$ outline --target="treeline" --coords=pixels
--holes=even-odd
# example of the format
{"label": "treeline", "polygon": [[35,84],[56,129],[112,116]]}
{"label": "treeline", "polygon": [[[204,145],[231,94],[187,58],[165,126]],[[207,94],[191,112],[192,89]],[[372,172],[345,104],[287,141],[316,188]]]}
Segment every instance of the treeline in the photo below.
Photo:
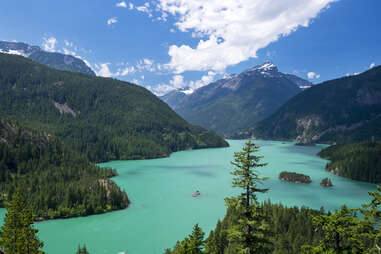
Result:
{"label": "treeline", "polygon": [[331,161],[326,166],[326,170],[332,173],[355,180],[364,181],[374,183],[381,183],[381,142],[363,142],[361,143],[355,143],[335,145],[324,149],[319,153],[320,156]]}
{"label": "treeline", "polygon": [[[317,232],[313,226],[313,217],[319,215],[323,214],[323,211],[318,211],[303,207],[301,208],[296,207],[290,208],[284,206],[280,204],[272,204],[268,201],[261,204],[260,208],[263,212],[266,222],[272,230],[272,234],[269,238],[272,244],[268,253],[286,254],[291,253],[299,253],[302,246],[306,244],[313,244],[318,243],[322,236],[320,232]],[[227,213],[223,220],[218,222],[215,230],[211,231],[205,242],[205,254],[228,254],[239,253],[239,248],[231,244],[228,237],[228,230],[238,223],[239,218],[238,214],[234,208],[228,208]]]}
{"label": "treeline", "polygon": [[293,182],[302,183],[311,183],[311,179],[310,176],[294,172],[291,172],[283,171],[279,174],[278,178],[281,180],[289,181]]}
{"label": "treeline", "polygon": [[12,121],[0,119],[0,204],[3,208],[5,203],[11,199],[16,189],[20,189],[34,215],[34,220],[75,217],[96,214],[126,208],[129,202],[127,195],[113,182],[108,179],[116,174],[113,170],[100,168],[92,164],[83,156],[69,148],[53,136],[45,132],[41,132],[19,126]]}
{"label": "treeline", "polygon": [[135,159],[154,158],[167,156],[172,152],[187,149],[228,146],[227,142],[215,134],[199,127],[191,125],[181,118],[163,102],[145,88],[117,80],[108,78],[93,77],[81,74],[55,70],[19,56],[0,54],[0,116],[6,116],[11,117],[32,128],[48,132],[59,138],[67,145],[84,155],[92,162],[101,162],[119,159]]}

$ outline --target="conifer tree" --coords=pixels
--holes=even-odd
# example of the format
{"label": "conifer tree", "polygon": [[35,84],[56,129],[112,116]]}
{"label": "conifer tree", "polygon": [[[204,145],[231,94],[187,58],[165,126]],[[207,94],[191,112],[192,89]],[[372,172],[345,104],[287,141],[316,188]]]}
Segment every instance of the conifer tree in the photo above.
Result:
{"label": "conifer tree", "polygon": [[204,235],[205,235],[201,228],[200,228],[198,224],[196,224],[193,229],[192,233],[189,237],[190,242],[191,250],[190,254],[202,254],[202,252],[204,245],[205,241],[204,240]]}
{"label": "conifer tree", "polygon": [[89,252],[87,250],[85,245],[81,248],[79,245],[76,253],[77,254],[89,254]]}
{"label": "conifer tree", "polygon": [[374,224],[369,220],[357,218],[356,213],[357,209],[350,209],[344,206],[339,210],[330,215],[323,215],[314,217],[313,221],[316,228],[323,233],[323,237],[318,246],[314,247],[308,246],[303,246],[303,253],[311,254],[330,253],[340,254],[353,253],[365,253],[369,249],[368,247],[374,235]]}
{"label": "conifer tree", "polygon": [[38,239],[37,234],[38,230],[33,227],[33,217],[32,213],[25,202],[21,196],[19,190],[13,195],[12,199],[7,206],[7,213],[5,217],[4,224],[1,228],[0,237],[0,247],[5,253],[20,254],[37,254],[44,253],[39,249],[43,247],[43,243]]}
{"label": "conifer tree", "polygon": [[260,188],[259,186],[266,178],[260,177],[257,168],[266,166],[268,164],[260,162],[263,157],[256,155],[260,148],[249,140],[245,145],[242,152],[236,152],[234,155],[234,161],[231,162],[235,169],[231,172],[234,176],[233,181],[233,187],[241,189],[243,192],[236,197],[226,199],[227,206],[233,208],[238,214],[238,223],[231,227],[228,231],[228,237],[231,242],[238,246],[240,253],[250,254],[257,253],[268,253],[271,245],[270,239],[271,233],[265,220],[266,219],[257,199],[256,193],[264,193],[268,191],[268,189]]}

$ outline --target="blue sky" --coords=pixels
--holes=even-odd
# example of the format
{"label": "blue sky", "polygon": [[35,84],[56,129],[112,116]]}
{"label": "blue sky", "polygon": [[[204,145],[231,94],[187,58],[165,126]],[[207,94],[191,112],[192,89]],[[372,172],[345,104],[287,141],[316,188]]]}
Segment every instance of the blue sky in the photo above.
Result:
{"label": "blue sky", "polygon": [[0,40],[19,41],[34,45],[38,45],[47,50],[70,53],[80,57],[88,62],[99,75],[112,77],[140,84],[150,89],[157,94],[162,94],[174,88],[189,86],[196,88],[227,75],[239,72],[268,60],[273,61],[282,72],[292,73],[316,83],[338,77],[362,72],[381,63],[381,35],[380,31],[381,17],[381,1],[377,0],[194,0],[117,1],[109,0],[85,0],[47,1],[43,0],[27,1],[2,0],[0,15]]}

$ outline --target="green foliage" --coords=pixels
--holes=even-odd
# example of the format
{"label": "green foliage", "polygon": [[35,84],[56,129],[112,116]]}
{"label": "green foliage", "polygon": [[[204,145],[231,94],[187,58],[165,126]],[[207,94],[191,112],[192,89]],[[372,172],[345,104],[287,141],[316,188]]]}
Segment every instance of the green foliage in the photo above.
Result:
{"label": "green foliage", "polygon": [[368,141],[374,136],[376,140],[381,140],[381,118],[379,113],[381,112],[380,94],[381,88],[381,67],[376,67],[357,76],[346,77],[325,82],[314,86],[296,95],[288,101],[269,117],[258,123],[252,128],[235,137],[249,137],[253,135],[258,138],[282,140],[293,140],[297,138],[306,143],[315,142],[333,142],[342,143]]}
{"label": "green foliage", "polygon": [[267,163],[261,163],[260,160],[264,157],[255,155],[259,151],[259,147],[249,141],[245,145],[242,152],[235,152],[232,164],[235,168],[231,173],[234,175],[232,186],[241,189],[243,192],[236,197],[226,199],[227,206],[234,208],[237,213],[239,218],[236,224],[229,228],[228,233],[228,239],[235,245],[240,246],[240,250],[238,253],[245,253],[249,254],[256,253],[262,253],[267,251],[271,245],[271,243],[268,239],[270,232],[263,212],[257,201],[256,193],[263,193],[268,191],[268,189],[259,188],[259,184],[267,178],[260,177],[256,169],[267,165]]}
{"label": "green foliage", "polygon": [[39,249],[43,247],[43,243],[37,238],[37,234],[38,230],[33,227],[33,216],[31,211],[28,207],[26,203],[21,196],[18,190],[13,196],[13,199],[8,203],[7,208],[7,214],[6,214],[3,226],[1,227],[0,238],[0,247],[5,253],[20,254],[35,254],[44,253]]}
{"label": "green foliage", "polygon": [[167,156],[172,152],[187,149],[228,146],[228,144],[220,137],[199,127],[190,125],[173,111],[163,102],[143,87],[120,81],[114,79],[95,77],[52,69],[19,56],[0,54],[0,115],[9,116],[36,129],[46,131],[61,139],[64,143],[87,157],[90,161],[97,162],[121,159],[135,159],[154,158]]}
{"label": "green foliage", "polygon": [[205,243],[204,238],[204,233],[200,227],[196,224],[193,229],[192,233],[181,242],[177,242],[173,249],[174,250],[166,249],[164,253],[165,254],[202,254],[203,252],[203,248]]}
{"label": "green foliage", "polygon": [[[267,236],[267,238],[272,244],[269,250],[263,253],[289,254],[293,253],[298,254],[301,252],[301,246],[308,244],[316,244],[321,238],[320,232],[315,231],[312,221],[314,216],[322,214],[322,211],[317,211],[303,207],[299,208],[295,207],[289,208],[279,204],[272,204],[269,202],[266,202],[260,205],[262,211],[268,227],[272,229],[272,234]],[[222,221],[218,221],[216,228],[211,232],[206,240],[205,254],[231,254],[238,253],[242,250],[242,246],[232,243],[229,239],[228,234],[231,228],[236,226],[241,217],[240,213],[233,207],[228,207],[226,215]]]}
{"label": "green foliage", "polygon": [[304,183],[311,183],[311,179],[310,176],[294,172],[292,172],[282,171],[279,175],[278,177],[279,179],[293,182]]}
{"label": "green foliage", "polygon": [[89,254],[89,252],[87,250],[85,244],[83,247],[79,246],[78,247],[76,254]]}
{"label": "green foliage", "polygon": [[126,208],[129,202],[126,193],[120,190],[118,186],[108,179],[116,174],[110,169],[103,169],[89,163],[87,159],[60,142],[57,138],[45,132],[36,131],[32,129],[22,127],[10,121],[0,119],[0,204],[4,205],[5,201],[10,200],[17,188],[24,190],[24,195],[36,220],[73,217],[95,214]]}
{"label": "green foliage", "polygon": [[331,146],[322,150],[319,155],[324,158],[330,160],[326,167],[327,170],[337,175],[350,178],[354,180],[365,181],[373,183],[381,183],[381,142],[364,142],[362,143],[356,143],[337,145]]}
{"label": "green foliage", "polygon": [[315,227],[323,233],[323,237],[319,244],[315,247],[307,246],[302,247],[305,253],[335,253],[339,254],[350,253],[364,253],[368,250],[375,232],[374,225],[371,221],[361,219],[356,217],[356,213],[357,209],[348,209],[345,205],[340,210],[336,211],[331,215],[326,215],[316,216],[313,221]]}

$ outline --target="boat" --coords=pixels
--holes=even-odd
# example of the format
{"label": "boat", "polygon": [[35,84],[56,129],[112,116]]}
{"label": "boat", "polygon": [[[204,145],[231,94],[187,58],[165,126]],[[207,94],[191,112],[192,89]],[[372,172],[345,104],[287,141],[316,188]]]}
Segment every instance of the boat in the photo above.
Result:
{"label": "boat", "polygon": [[192,194],[192,197],[199,197],[200,196],[200,192],[198,190]]}

